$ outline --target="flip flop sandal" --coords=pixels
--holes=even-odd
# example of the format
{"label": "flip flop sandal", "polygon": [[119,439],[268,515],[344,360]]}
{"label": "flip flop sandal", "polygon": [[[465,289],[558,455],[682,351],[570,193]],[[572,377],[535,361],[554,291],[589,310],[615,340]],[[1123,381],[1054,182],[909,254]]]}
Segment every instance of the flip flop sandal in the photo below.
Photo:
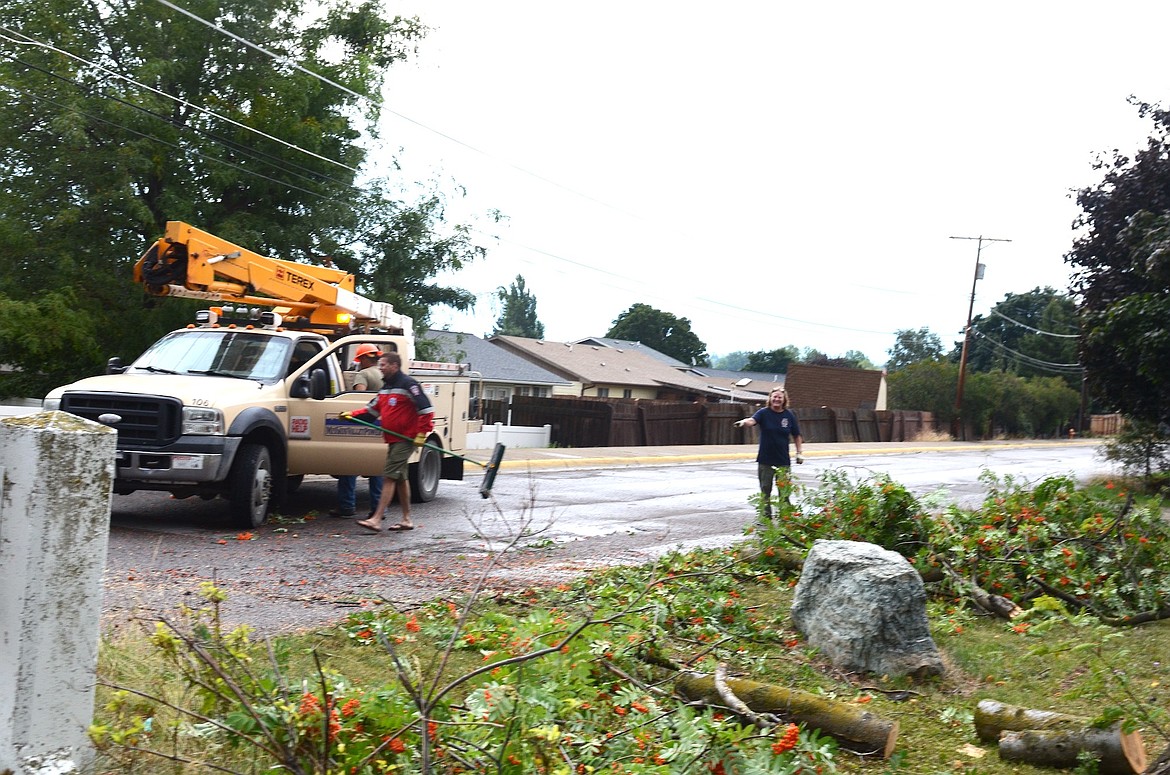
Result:
{"label": "flip flop sandal", "polygon": [[363,520],[364,521],[358,521],[354,523],[371,532],[377,533],[381,533],[381,527],[379,526],[376,527],[367,523]]}
{"label": "flip flop sandal", "polygon": [[391,525],[387,528],[390,531],[408,531],[414,529],[414,525],[406,525],[399,523]]}

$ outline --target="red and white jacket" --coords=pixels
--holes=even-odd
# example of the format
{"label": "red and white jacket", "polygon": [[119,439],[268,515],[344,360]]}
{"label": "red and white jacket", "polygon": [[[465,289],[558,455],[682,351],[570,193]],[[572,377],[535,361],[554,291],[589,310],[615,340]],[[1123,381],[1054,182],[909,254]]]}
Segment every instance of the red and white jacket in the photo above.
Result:
{"label": "red and white jacket", "polygon": [[353,412],[352,416],[360,418],[366,416],[385,431],[393,432],[383,434],[385,443],[392,444],[405,440],[392,433],[407,437],[406,440],[412,440],[419,435],[429,434],[434,428],[434,408],[418,382],[407,374],[399,372],[392,379],[386,380],[376,396],[363,408]]}

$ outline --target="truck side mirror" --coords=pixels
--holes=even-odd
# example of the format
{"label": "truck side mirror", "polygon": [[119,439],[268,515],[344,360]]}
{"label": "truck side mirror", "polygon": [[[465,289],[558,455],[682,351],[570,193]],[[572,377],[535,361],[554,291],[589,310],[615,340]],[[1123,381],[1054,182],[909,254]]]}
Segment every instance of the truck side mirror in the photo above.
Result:
{"label": "truck side mirror", "polygon": [[112,357],[108,359],[105,374],[120,374],[124,372],[126,368],[123,364],[120,357]]}
{"label": "truck side mirror", "polygon": [[316,400],[322,400],[328,395],[329,379],[327,371],[323,368],[315,368],[310,371],[309,378],[309,387],[310,397]]}

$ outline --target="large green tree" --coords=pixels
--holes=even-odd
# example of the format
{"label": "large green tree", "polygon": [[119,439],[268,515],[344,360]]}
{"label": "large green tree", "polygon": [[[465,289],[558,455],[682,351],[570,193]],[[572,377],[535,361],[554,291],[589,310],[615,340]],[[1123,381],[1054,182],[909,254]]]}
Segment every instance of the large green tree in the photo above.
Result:
{"label": "large green tree", "polygon": [[1140,115],[1153,121],[1154,129],[1145,146],[1131,157],[1115,151],[1110,158],[1098,161],[1103,180],[1078,192],[1077,201],[1083,210],[1077,222],[1078,237],[1065,259],[1076,268],[1072,286],[1082,299],[1081,359],[1091,391],[1106,408],[1120,411],[1153,427],[1170,424],[1170,253],[1167,249],[1170,238],[1170,111],[1146,104],[1137,104]]}
{"label": "large green tree", "polygon": [[501,314],[495,323],[492,335],[506,335],[540,339],[544,338],[544,325],[537,319],[536,309],[537,299],[527,290],[524,278],[518,274],[513,282],[507,289],[500,287],[495,294],[502,304]]}
{"label": "large green tree", "polygon": [[[972,337],[969,345],[967,366],[971,371],[984,372],[999,370],[1027,377],[1038,376],[1058,376],[1064,378],[1071,388],[1079,390],[1082,372],[1078,364],[1079,319],[1075,301],[1067,294],[1049,287],[1037,288],[1022,294],[1009,293],[993,307],[987,316],[979,315],[972,320]],[[960,342],[952,355],[959,356]]]}
{"label": "large green tree", "polygon": [[874,365],[862,352],[854,350],[849,350],[842,356],[830,356],[814,348],[806,348],[803,353],[800,362],[808,365],[844,368],[873,369]]}
{"label": "large green tree", "polygon": [[944,356],[943,346],[940,337],[928,328],[924,327],[919,329],[903,329],[895,332],[895,345],[888,350],[889,359],[886,367],[889,372],[894,372],[916,363],[924,361],[934,361],[941,360]]}
{"label": "large green tree", "polygon": [[0,131],[0,302],[9,313],[0,319],[0,360],[18,370],[0,379],[0,395],[39,395],[52,386],[101,369],[106,355],[134,356],[162,332],[188,319],[191,304],[146,297],[132,282],[131,265],[171,220],[183,220],[264,254],[311,263],[329,262],[359,276],[359,291],[390,302],[423,325],[433,303],[468,309],[474,298],[462,290],[435,286],[431,278],[481,254],[463,227],[446,224],[443,197],[437,192],[403,198],[389,180],[368,180],[363,173],[381,105],[360,95],[378,95],[387,68],[409,56],[425,30],[417,20],[385,16],[376,2],[319,4],[300,0],[221,0],[187,7],[226,33],[154,0],[10,0],[0,6],[0,98],[5,106]]}
{"label": "large green tree", "polygon": [[637,341],[644,345],[675,358],[689,365],[709,366],[709,359],[705,345],[691,329],[689,320],[637,302],[616,318],[606,337]]}
{"label": "large green tree", "polygon": [[789,345],[770,351],[758,351],[750,352],[743,370],[763,373],[768,372],[780,374],[786,373],[790,363],[799,362],[800,350],[794,345]]}

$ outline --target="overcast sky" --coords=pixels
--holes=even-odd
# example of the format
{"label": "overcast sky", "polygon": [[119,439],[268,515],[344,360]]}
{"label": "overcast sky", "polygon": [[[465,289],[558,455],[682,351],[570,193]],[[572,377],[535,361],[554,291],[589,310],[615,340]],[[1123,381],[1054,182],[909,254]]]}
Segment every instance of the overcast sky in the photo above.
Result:
{"label": "overcast sky", "polygon": [[[795,346],[838,356],[855,349],[882,366],[897,330],[929,327],[950,348],[967,320],[978,242],[957,236],[1011,241],[983,243],[986,278],[977,283],[974,312],[983,314],[1006,295],[1045,286],[1067,290],[1075,204],[1069,191],[1097,182],[1093,159],[1116,148],[1132,153],[1149,135],[1153,125],[1139,120],[1127,96],[1158,103],[1170,96],[1170,2],[1146,2],[744,2],[476,0],[386,0],[392,12],[417,16],[433,29],[412,61],[391,68],[381,129],[387,155],[394,152],[407,180],[438,179],[447,190],[465,186],[468,196],[452,201],[454,217],[474,220],[490,250],[486,258],[445,281],[473,291],[479,300],[473,316],[434,310],[432,324],[484,336],[501,312],[492,292],[523,275],[550,341],[600,336],[635,302],[687,318],[712,355]],[[497,225],[486,216],[494,208],[507,217]]]}

